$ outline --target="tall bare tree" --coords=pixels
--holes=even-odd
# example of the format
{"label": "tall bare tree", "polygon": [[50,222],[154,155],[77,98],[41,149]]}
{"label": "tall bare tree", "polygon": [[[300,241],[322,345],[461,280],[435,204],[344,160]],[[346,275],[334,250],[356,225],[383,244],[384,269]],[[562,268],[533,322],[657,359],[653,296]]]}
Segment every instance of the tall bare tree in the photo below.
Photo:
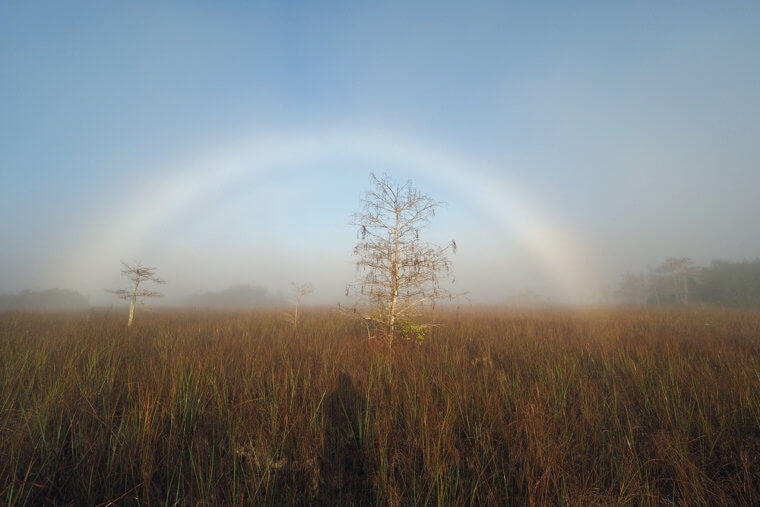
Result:
{"label": "tall bare tree", "polygon": [[299,284],[291,282],[294,292],[294,296],[293,300],[294,306],[294,311],[292,315],[289,315],[289,319],[292,323],[295,330],[298,325],[299,311],[299,307],[303,298],[308,295],[314,292],[314,288],[311,283]]}
{"label": "tall bare tree", "polygon": [[419,192],[409,180],[403,184],[396,183],[387,176],[380,178],[370,173],[371,189],[361,197],[362,210],[354,214],[352,224],[358,227],[359,241],[354,249],[360,278],[347,288],[347,293],[358,293],[361,303],[367,304],[372,310],[365,318],[373,320],[380,325],[390,347],[393,341],[399,319],[412,317],[426,305],[434,304],[438,300],[452,297],[452,293],[439,285],[442,280],[454,281],[448,252],[456,253],[456,244],[453,240],[444,248],[420,240],[420,232],[430,221],[443,203]]}
{"label": "tall bare tree", "polygon": [[132,265],[122,262],[123,268],[121,271],[122,275],[126,277],[134,284],[131,288],[112,290],[106,291],[118,296],[120,299],[130,300],[130,306],[128,322],[128,327],[132,326],[135,306],[138,298],[155,297],[162,297],[164,294],[145,288],[140,288],[140,285],[145,282],[152,282],[158,284],[165,284],[166,282],[155,275],[156,268],[152,267],[142,266],[140,262]]}

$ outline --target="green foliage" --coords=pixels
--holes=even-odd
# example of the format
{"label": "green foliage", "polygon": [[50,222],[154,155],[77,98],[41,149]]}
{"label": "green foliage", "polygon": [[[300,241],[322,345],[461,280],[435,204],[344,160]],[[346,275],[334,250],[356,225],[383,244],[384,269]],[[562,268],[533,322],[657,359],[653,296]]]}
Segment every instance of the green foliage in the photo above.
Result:
{"label": "green foliage", "polygon": [[420,344],[425,340],[425,327],[415,324],[409,320],[399,320],[397,323],[397,332],[402,339],[409,341],[413,341]]}

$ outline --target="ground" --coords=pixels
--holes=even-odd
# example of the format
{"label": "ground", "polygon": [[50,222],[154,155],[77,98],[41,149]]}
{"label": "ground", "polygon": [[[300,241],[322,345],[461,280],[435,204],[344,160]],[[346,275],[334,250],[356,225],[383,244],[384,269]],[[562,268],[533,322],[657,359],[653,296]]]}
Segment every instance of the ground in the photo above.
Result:
{"label": "ground", "polygon": [[363,324],[331,309],[306,310],[297,334],[277,311],[166,311],[137,314],[134,328],[126,329],[126,314],[96,311],[72,313],[0,313],[0,495],[6,503],[158,503],[373,504],[378,503],[485,504],[609,503],[760,504],[760,312],[694,309],[521,311],[493,309],[440,310],[428,317],[436,323],[422,344],[400,341],[391,348],[368,339]]}

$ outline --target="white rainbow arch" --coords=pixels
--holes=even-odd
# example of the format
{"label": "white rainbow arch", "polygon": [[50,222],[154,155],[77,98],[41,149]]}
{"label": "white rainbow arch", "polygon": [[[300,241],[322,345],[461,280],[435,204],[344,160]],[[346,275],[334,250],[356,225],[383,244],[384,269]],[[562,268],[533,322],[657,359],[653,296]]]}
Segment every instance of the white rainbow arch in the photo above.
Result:
{"label": "white rainbow arch", "polygon": [[378,160],[380,168],[403,166],[435,180],[480,207],[500,225],[499,233],[513,236],[532,257],[556,288],[558,299],[576,299],[578,294],[599,287],[594,271],[588,264],[589,257],[575,234],[558,220],[547,217],[536,204],[529,202],[496,170],[459,158],[443,149],[388,133],[337,130],[331,132],[303,133],[280,135],[253,135],[209,153],[177,168],[158,172],[157,180],[152,181],[148,189],[124,201],[125,206],[106,216],[64,261],[63,271],[71,274],[93,273],[92,258],[101,259],[110,272],[126,251],[132,251],[147,239],[148,233],[178,217],[210,192],[219,192],[241,180],[286,166],[311,166],[315,163],[349,157]]}

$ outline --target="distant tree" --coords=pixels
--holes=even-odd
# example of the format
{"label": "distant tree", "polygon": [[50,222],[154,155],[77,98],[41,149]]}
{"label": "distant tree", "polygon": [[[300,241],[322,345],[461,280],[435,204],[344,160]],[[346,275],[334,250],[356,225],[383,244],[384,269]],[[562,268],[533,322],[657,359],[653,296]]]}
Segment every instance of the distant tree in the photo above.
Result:
{"label": "distant tree", "polygon": [[625,304],[636,305],[643,305],[647,302],[648,296],[647,277],[644,275],[638,275],[629,273],[623,274],[623,276],[617,293]]}
{"label": "distant tree", "polygon": [[688,305],[690,301],[690,287],[693,283],[698,271],[693,260],[687,257],[667,257],[663,265],[657,270],[664,279],[669,287],[673,299],[675,303],[679,303],[684,305]]}
{"label": "distant tree", "polygon": [[29,309],[67,309],[80,308],[88,306],[89,302],[88,298],[73,290],[56,288],[38,291],[23,290],[15,294],[7,295],[0,295],[0,308]]}
{"label": "distant tree", "polygon": [[121,271],[122,275],[126,277],[134,284],[132,288],[110,290],[106,291],[116,295],[121,299],[130,300],[130,306],[128,322],[128,328],[132,325],[136,302],[141,298],[154,297],[162,297],[164,294],[148,289],[140,288],[141,283],[152,282],[158,284],[165,284],[166,282],[155,275],[156,268],[143,266],[139,262],[134,265],[127,264],[122,262],[123,268]]}
{"label": "distant tree", "polygon": [[254,286],[247,284],[241,284],[229,287],[220,291],[213,291],[192,295],[184,299],[183,303],[189,306],[202,307],[221,307],[234,308],[267,307],[282,306],[285,301],[277,297],[270,296],[266,288],[259,286]]}
{"label": "distant tree", "polygon": [[646,274],[641,276],[646,277],[648,298],[648,303],[659,306],[662,304],[663,292],[663,280],[658,268],[653,268],[648,266]]}
{"label": "distant tree", "polygon": [[638,302],[643,280],[647,303],[659,305],[688,304],[702,304],[731,307],[760,307],[760,260],[736,262],[716,260],[706,267],[696,266],[692,260],[686,257],[680,258],[668,257],[662,265],[655,269],[649,268],[645,274],[639,275],[627,274],[623,277],[618,293],[622,300],[628,303]]}
{"label": "distant tree", "polygon": [[294,296],[293,300],[294,306],[294,311],[292,315],[289,315],[289,320],[292,322],[294,329],[297,329],[299,314],[299,307],[303,298],[308,295],[314,292],[314,288],[311,283],[299,284],[291,282],[294,292]]}
{"label": "distant tree", "polygon": [[753,261],[734,262],[713,260],[710,265],[702,270],[698,283],[694,291],[695,296],[699,301],[707,304],[734,307],[760,307],[760,258]]}
{"label": "distant tree", "polygon": [[449,252],[456,253],[456,243],[452,240],[445,248],[424,242],[420,238],[420,232],[435,215],[436,210],[445,204],[420,193],[409,180],[403,184],[396,183],[387,176],[380,178],[370,173],[371,189],[361,197],[362,210],[353,215],[352,224],[358,227],[359,240],[354,249],[360,278],[346,289],[348,295],[352,290],[360,296],[360,303],[368,304],[372,311],[364,317],[377,323],[381,328],[390,348],[400,319],[408,319],[418,313],[423,307],[443,298],[451,298],[453,294],[439,285],[442,279],[453,281]]}
{"label": "distant tree", "polygon": [[546,306],[550,304],[550,301],[544,296],[527,287],[512,293],[507,297],[507,304],[517,307],[535,307]]}

